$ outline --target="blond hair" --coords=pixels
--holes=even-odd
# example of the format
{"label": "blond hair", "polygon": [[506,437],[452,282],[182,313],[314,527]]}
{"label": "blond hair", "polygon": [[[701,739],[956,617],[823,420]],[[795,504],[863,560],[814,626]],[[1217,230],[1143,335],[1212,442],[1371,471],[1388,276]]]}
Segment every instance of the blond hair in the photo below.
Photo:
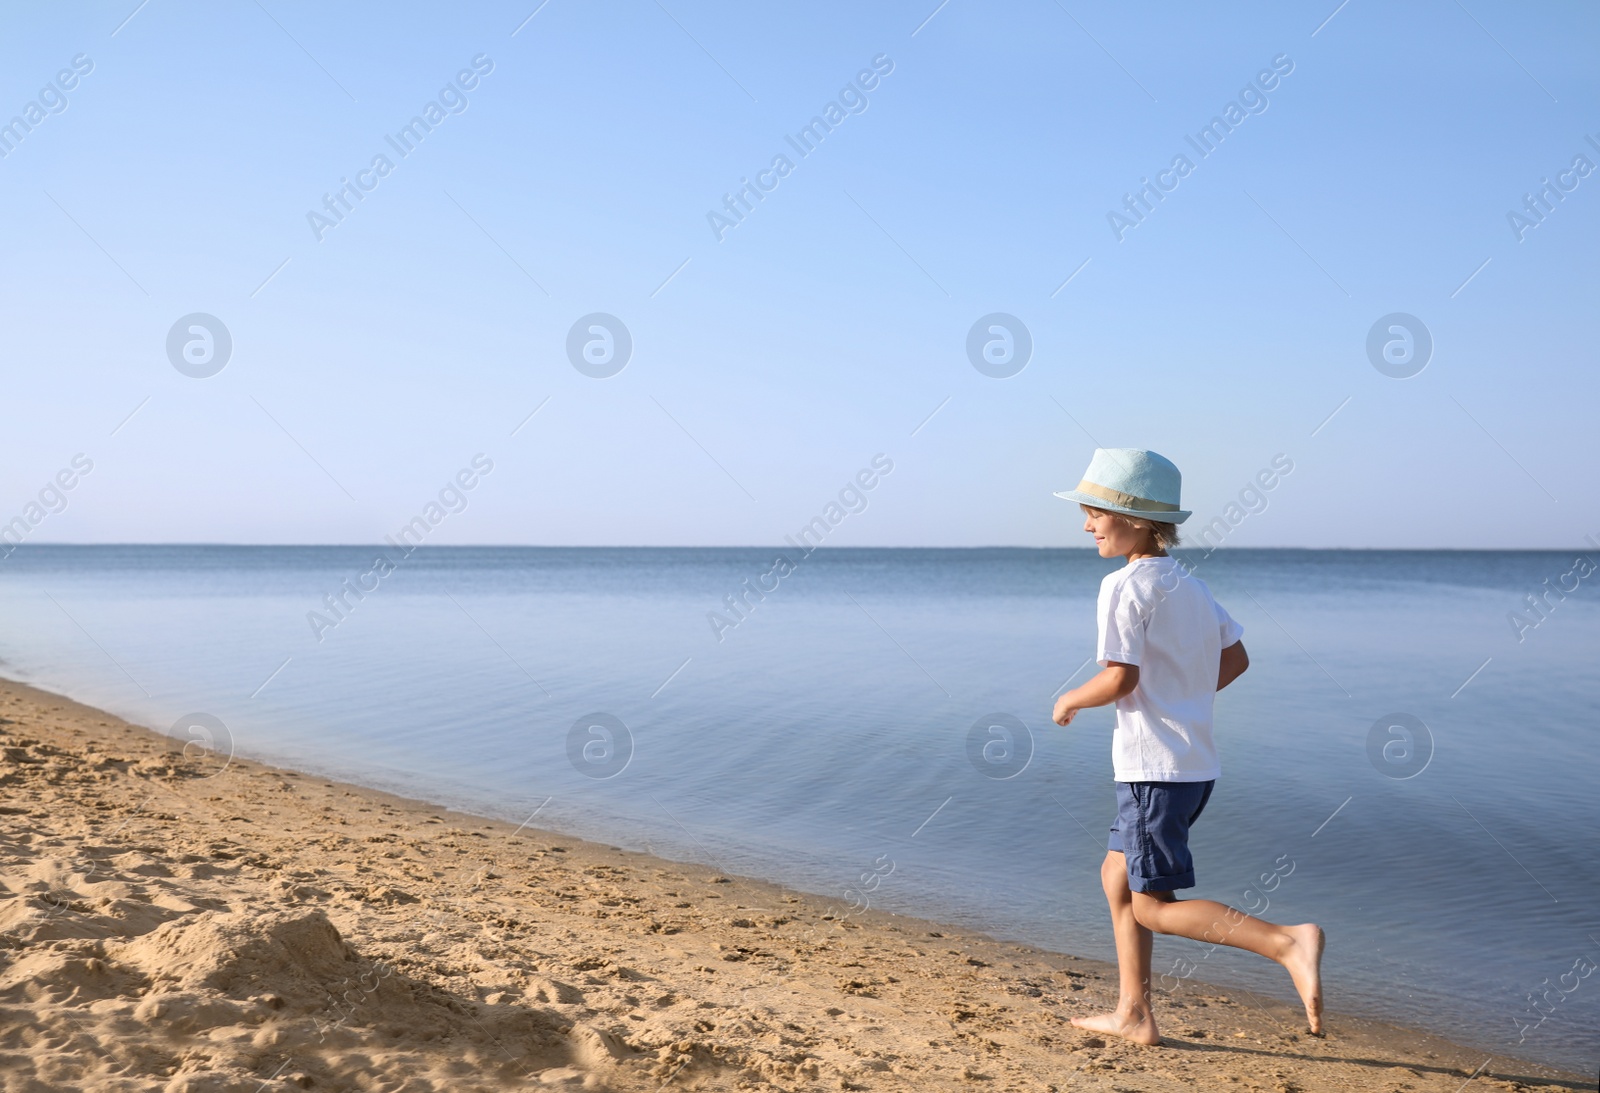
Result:
{"label": "blond hair", "polygon": [[1175,523],[1136,518],[1087,505],[1079,505],[1085,510],[1099,514],[1111,516],[1126,526],[1138,530],[1147,530],[1156,547],[1164,551],[1178,545],[1180,541],[1179,531]]}

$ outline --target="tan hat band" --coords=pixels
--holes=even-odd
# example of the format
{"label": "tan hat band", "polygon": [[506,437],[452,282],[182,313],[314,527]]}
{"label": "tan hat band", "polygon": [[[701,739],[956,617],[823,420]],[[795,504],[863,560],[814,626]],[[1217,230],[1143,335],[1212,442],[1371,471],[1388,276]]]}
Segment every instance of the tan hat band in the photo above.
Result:
{"label": "tan hat band", "polygon": [[1122,507],[1153,512],[1175,512],[1180,510],[1178,505],[1147,499],[1098,485],[1087,480],[1083,480],[1078,484],[1077,491],[1097,497]]}

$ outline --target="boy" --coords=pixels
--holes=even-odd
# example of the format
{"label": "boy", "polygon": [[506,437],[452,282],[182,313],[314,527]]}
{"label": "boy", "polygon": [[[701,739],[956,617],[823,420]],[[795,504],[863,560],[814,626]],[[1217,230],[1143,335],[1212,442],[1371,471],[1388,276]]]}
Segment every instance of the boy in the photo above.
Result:
{"label": "boy", "polygon": [[1177,900],[1174,891],[1196,886],[1187,833],[1204,808],[1220,770],[1212,734],[1213,697],[1248,668],[1241,627],[1165,549],[1178,543],[1176,526],[1191,514],[1179,507],[1181,477],[1175,465],[1153,451],[1097,448],[1078,488],[1054,495],[1080,503],[1101,557],[1123,556],[1128,564],[1103,579],[1098,601],[1097,676],[1057,699],[1052,720],[1065,727],[1080,709],[1116,704],[1113,752],[1118,806],[1101,875],[1113,923],[1119,967],[1119,999],[1114,1012],[1072,1019],[1073,1025],[1147,1044],[1160,1043],[1150,992],[1153,931],[1239,947],[1273,959],[1289,972],[1305,1007],[1310,1033],[1322,1035],[1320,965],[1325,936],[1317,925],[1278,926],[1210,900]]}

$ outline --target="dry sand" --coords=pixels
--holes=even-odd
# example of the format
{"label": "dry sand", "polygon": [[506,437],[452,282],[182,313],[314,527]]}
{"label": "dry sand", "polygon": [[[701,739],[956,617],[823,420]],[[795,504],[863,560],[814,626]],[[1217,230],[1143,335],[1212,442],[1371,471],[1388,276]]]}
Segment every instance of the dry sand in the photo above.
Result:
{"label": "dry sand", "polygon": [[0,1090],[41,1090],[498,1090],[546,1085],[613,1091],[688,1089],[1255,1090],[1323,1092],[1590,1089],[1589,1080],[1495,1059],[1424,1033],[1339,1016],[1335,983],[1327,1038],[1306,1036],[1296,1007],[1196,984],[1162,1000],[1163,1047],[1142,1047],[1081,1032],[1067,1020],[1111,1005],[1116,977],[1109,966],[876,911],[834,918],[827,900],[752,881],[236,759],[224,769],[172,753],[167,738],[44,691],[0,680]]}

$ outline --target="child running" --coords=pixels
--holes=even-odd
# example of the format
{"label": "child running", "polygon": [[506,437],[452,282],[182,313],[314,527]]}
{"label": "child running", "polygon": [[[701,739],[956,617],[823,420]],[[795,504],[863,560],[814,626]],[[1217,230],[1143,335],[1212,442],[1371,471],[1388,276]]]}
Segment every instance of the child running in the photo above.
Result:
{"label": "child running", "polygon": [[1097,449],[1078,487],[1054,495],[1080,504],[1101,557],[1124,557],[1126,565],[1103,578],[1097,602],[1099,674],[1056,700],[1052,720],[1067,726],[1080,709],[1116,704],[1113,756],[1117,806],[1100,875],[1113,923],[1119,970],[1119,998],[1114,1012],[1072,1019],[1073,1025],[1147,1044],[1160,1043],[1150,989],[1153,931],[1242,948],[1276,961],[1287,970],[1304,1005],[1310,1033],[1322,1035],[1321,961],[1325,934],[1315,923],[1281,927],[1208,899],[1177,900],[1175,891],[1196,886],[1187,834],[1208,800],[1220,768],[1212,733],[1214,695],[1248,668],[1241,627],[1212,597],[1207,586],[1166,553],[1178,540],[1176,525],[1191,515],[1179,506],[1181,477],[1176,465],[1154,452],[1135,449]]}

